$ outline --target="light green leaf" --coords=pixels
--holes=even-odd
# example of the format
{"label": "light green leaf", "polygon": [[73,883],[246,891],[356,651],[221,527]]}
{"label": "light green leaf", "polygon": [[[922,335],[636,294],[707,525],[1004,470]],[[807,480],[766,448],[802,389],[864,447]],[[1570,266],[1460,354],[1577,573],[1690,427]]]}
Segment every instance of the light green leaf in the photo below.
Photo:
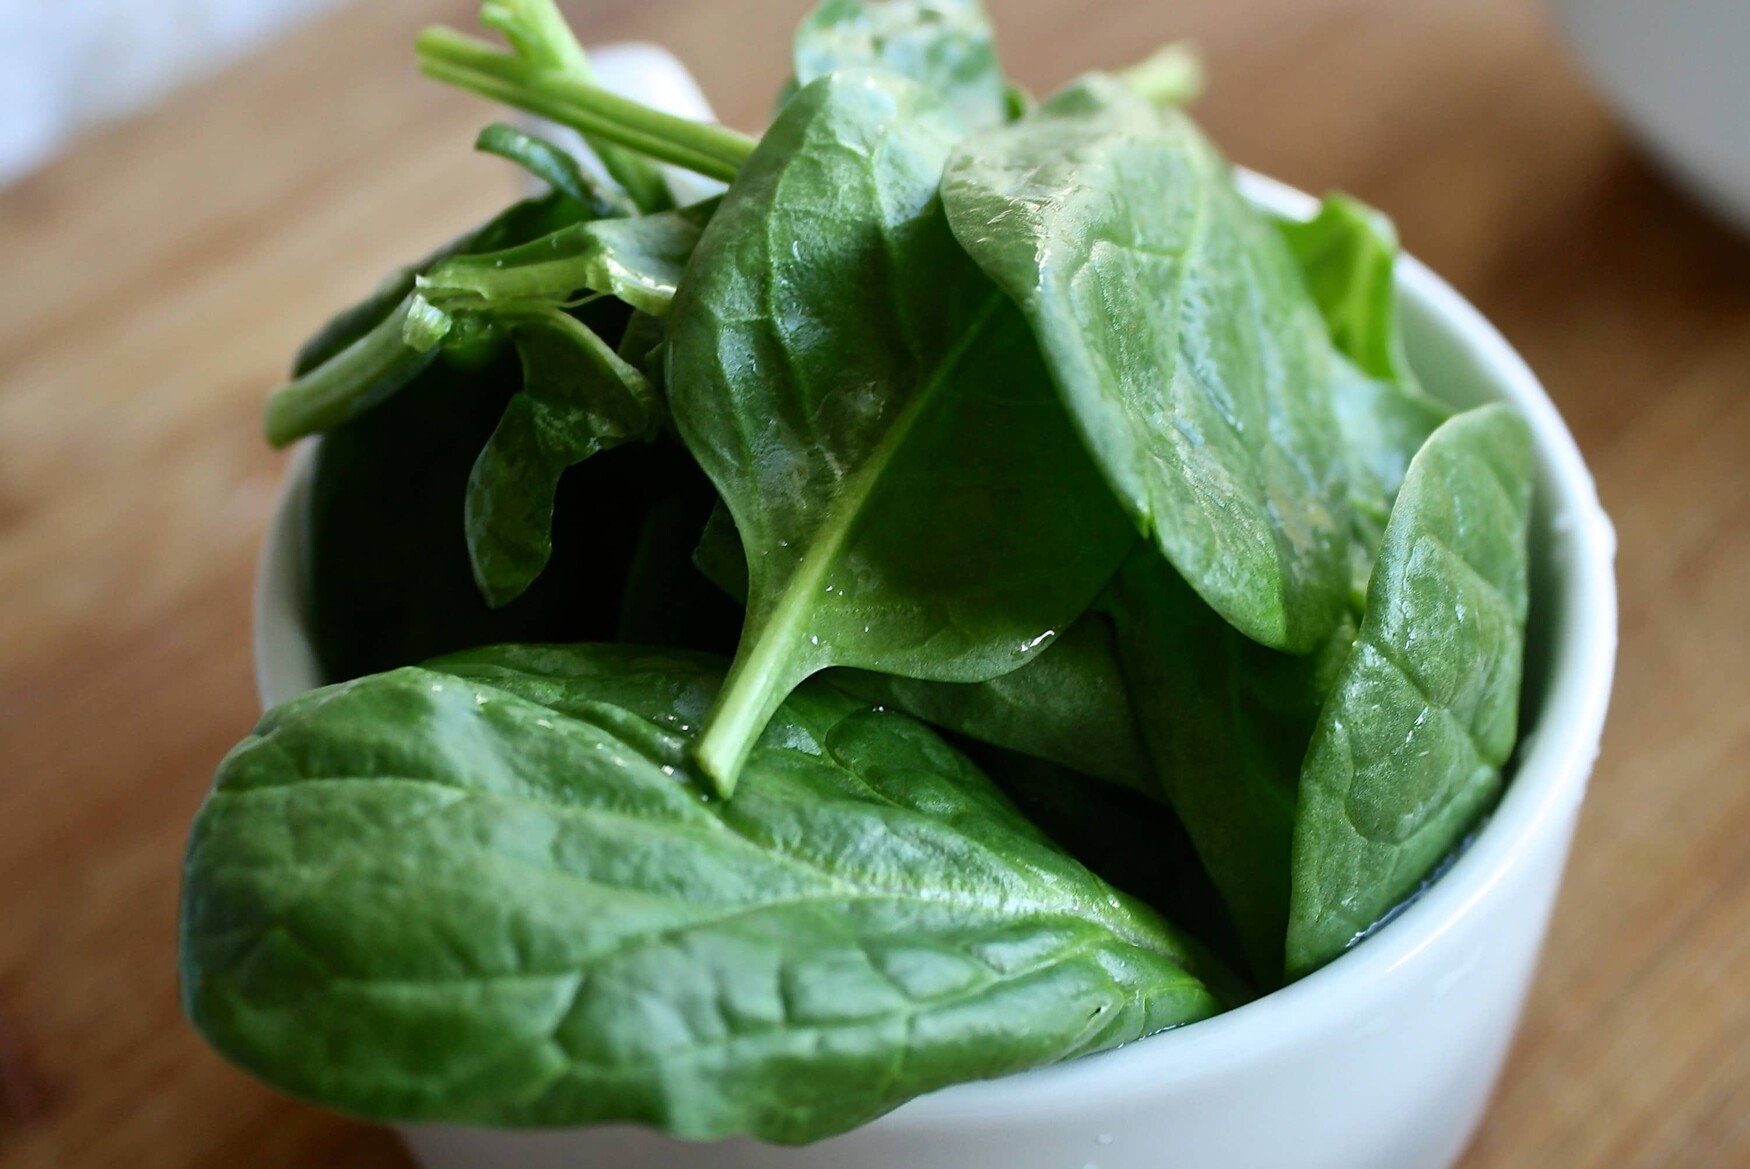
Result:
{"label": "light green leaf", "polygon": [[969,130],[1001,124],[1009,114],[1009,96],[995,52],[990,22],[979,0],[823,0],[801,23],[794,38],[794,86],[798,88],[839,69],[875,68],[909,77],[942,97]]}
{"label": "light green leaf", "polygon": [[1398,324],[1394,271],[1398,250],[1397,234],[1388,216],[1349,196],[1333,192],[1322,201],[1318,214],[1310,220],[1277,219],[1277,227],[1296,258],[1336,347],[1367,376],[1413,389],[1416,381],[1405,356]]}
{"label": "light green leaf", "polygon": [[581,289],[614,296],[642,311],[659,317],[667,313],[683,270],[718,203],[715,198],[687,207],[643,216],[604,219],[581,223],[503,251],[454,257],[437,264],[420,283],[428,296],[440,297],[466,293],[484,300],[488,306],[538,302],[561,303]]}

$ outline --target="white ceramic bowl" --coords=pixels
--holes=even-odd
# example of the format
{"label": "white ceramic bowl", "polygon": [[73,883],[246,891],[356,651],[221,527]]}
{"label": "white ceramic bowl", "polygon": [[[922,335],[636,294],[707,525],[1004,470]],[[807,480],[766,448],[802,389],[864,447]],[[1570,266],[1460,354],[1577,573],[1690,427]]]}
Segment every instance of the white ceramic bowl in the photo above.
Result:
{"label": "white ceramic bowl", "polygon": [[1701,199],[1750,233],[1750,63],[1750,3],[1745,0],[1556,0],[1559,23],[1577,57],[1620,114],[1659,161]]}
{"label": "white ceramic bowl", "polygon": [[[1457,1159],[1480,1118],[1512,1037],[1544,935],[1605,716],[1617,642],[1613,533],[1570,433],[1525,363],[1469,303],[1422,265],[1407,257],[1399,264],[1398,281],[1410,358],[1427,387],[1460,408],[1502,399],[1520,409],[1534,431],[1539,468],[1531,537],[1532,593],[1523,741],[1503,801],[1473,845],[1423,897],[1354,951],[1284,989],[1227,1014],[1107,1053],[998,1080],[958,1086],[921,1098],[850,1134],[803,1148],[781,1149],[745,1140],[690,1145],[632,1126],[521,1132],[418,1126],[401,1134],[425,1169],[1286,1169],[1444,1169]],[[264,546],[258,582],[255,644],[261,700],[268,705],[319,684],[298,592],[308,447],[291,467]],[[1244,174],[1245,193],[1274,212],[1311,214],[1312,198],[1257,175]]]}

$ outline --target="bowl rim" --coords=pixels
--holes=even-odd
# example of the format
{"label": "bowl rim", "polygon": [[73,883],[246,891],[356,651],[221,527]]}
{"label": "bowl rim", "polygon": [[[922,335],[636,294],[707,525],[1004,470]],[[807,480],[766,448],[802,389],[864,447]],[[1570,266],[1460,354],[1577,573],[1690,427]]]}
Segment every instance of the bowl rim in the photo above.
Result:
{"label": "bowl rim", "polygon": [[[1397,262],[1396,285],[1400,300],[1461,345],[1498,398],[1514,405],[1531,425],[1546,506],[1561,524],[1559,596],[1551,598],[1550,661],[1537,723],[1522,735],[1517,767],[1494,814],[1454,865],[1408,908],[1327,966],[1243,1006],[1183,1028],[1161,1033],[1104,1053],[994,1079],[957,1084],[912,1100],[871,1123],[882,1126],[927,1128],[973,1116],[988,1120],[1008,1114],[1075,1111],[1090,1092],[1111,1100],[1165,1090],[1189,1079],[1221,1074],[1345,1025],[1379,997],[1378,991],[1431,944],[1469,917],[1536,844],[1564,828],[1583,797],[1605,718],[1614,670],[1617,624],[1613,529],[1598,501],[1592,478],[1560,414],[1526,363],[1480,312],[1426,266],[1406,254]],[[305,533],[302,518],[317,439],[301,442],[285,472],[261,549],[255,586],[253,636],[258,694],[264,707],[297,693],[318,675],[303,616],[299,562]],[[1250,200],[1274,213],[1305,219],[1317,210],[1316,198],[1267,177],[1237,167],[1241,189]]]}

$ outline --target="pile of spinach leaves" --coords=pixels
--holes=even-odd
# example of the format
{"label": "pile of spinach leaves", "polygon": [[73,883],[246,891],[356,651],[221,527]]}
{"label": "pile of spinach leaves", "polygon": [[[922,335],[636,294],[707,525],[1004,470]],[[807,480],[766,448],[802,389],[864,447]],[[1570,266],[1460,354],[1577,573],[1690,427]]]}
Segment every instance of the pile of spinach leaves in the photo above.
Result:
{"label": "pile of spinach leaves", "polygon": [[[1419,886],[1495,800],[1516,738],[1532,466],[1527,428],[1501,405],[1454,414],[1416,384],[1397,333],[1390,224],[1342,195],[1307,222],[1275,222],[1239,195],[1228,164],[1180,107],[1196,75],[1182,51],[1079,79],[1036,106],[1003,78],[977,0],[825,0],[803,23],[776,120],[758,141],[607,94],[550,0],[488,0],[481,15],[510,49],[434,29],[417,46],[429,75],[578,130],[597,152],[599,172],[523,128],[491,125],[476,145],[536,175],[549,189],[391,277],[312,340],[266,410],[272,443],[322,433],[306,526],[305,596],[328,686],[276,707],[225,760],[188,843],[181,928],[184,1005],[214,1047],[282,1089],[374,1119],[520,1125],[644,1121],[684,1137],[810,1141],[848,1129],[931,1089],[1071,1058],[1204,1018],[1329,963]],[[675,207],[659,163],[727,181],[721,198]]]}

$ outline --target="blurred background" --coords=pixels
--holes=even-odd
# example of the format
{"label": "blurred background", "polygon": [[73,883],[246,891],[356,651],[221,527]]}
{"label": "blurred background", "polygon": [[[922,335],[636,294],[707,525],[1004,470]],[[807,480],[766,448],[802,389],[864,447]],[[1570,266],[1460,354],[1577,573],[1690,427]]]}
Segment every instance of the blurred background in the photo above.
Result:
{"label": "blurred background", "polygon": [[[473,24],[469,0],[0,0],[0,739],[0,1166],[393,1167],[409,1164],[388,1136],[276,1097],[218,1061],[181,1021],[174,978],[175,893],[182,838],[218,759],[255,718],[248,648],[252,561],[284,461],[258,440],[257,410],[304,336],[388,270],[486,217],[516,193],[511,169],[468,149],[487,107],[415,76],[409,42],[424,23]],[[1128,63],[1169,38],[1201,44],[1211,84],[1196,113],[1234,160],[1314,192],[1343,187],[1394,216],[1406,246],[1480,306],[1544,379],[1586,453],[1621,537],[1622,652],[1613,714],[1541,974],[1505,1082],[1464,1169],[1548,1164],[1617,1169],[1750,1165],[1750,721],[1750,248],[1750,7],[1744,0],[1080,0],[989,0],[1010,72],[1038,93],[1090,67]],[[786,71],[788,35],[808,0],[576,0],[565,5],[586,44],[642,38],[666,43],[692,68],[726,122],[757,130]]]}

